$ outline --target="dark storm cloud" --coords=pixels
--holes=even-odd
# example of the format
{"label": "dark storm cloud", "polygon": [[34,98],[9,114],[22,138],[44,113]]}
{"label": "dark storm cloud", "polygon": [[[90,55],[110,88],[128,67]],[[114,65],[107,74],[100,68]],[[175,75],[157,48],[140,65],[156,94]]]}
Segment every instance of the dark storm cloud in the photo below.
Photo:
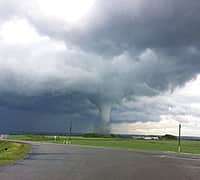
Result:
{"label": "dark storm cloud", "polygon": [[[35,8],[34,1],[24,2],[19,6],[15,1],[0,2],[0,10],[1,15],[0,22],[5,22],[12,17],[24,18],[35,30],[41,38],[45,36],[50,39],[46,42],[40,42],[32,45],[15,47],[6,44],[0,40],[0,46],[2,50],[0,57],[1,72],[0,85],[2,94],[7,91],[15,95],[10,96],[4,95],[0,97],[0,106],[9,109],[20,109],[24,111],[39,112],[49,114],[69,114],[78,113],[76,119],[86,119],[91,117],[97,120],[95,108],[90,102],[94,103],[98,108],[104,104],[109,104],[121,103],[122,99],[130,100],[145,96],[149,97],[162,94],[167,91],[173,90],[178,86],[182,86],[188,81],[195,77],[200,71],[200,38],[199,34],[200,30],[200,3],[196,0],[154,0],[150,1],[146,0],[113,0],[109,1],[95,1],[93,8],[88,15],[81,19],[78,25],[72,25],[63,21],[62,19],[53,19],[45,16]],[[140,104],[140,101],[135,101],[135,107],[131,107],[135,114],[126,114],[121,116],[117,116],[126,109],[114,108],[112,121],[138,121],[159,120],[159,115],[165,113],[168,105],[158,104],[150,108],[146,112],[143,107],[147,101],[143,99],[144,104]],[[61,41],[65,43],[65,48],[59,51],[55,51],[56,44]],[[77,94],[73,97],[73,106],[67,104],[71,97],[70,92]],[[44,95],[45,93],[52,94],[48,96]],[[48,47],[50,43],[53,47]]]}
{"label": "dark storm cloud", "polygon": [[87,110],[90,109],[92,110],[95,109],[93,103],[92,105],[90,101],[80,94],[77,94],[73,93],[71,94],[60,95],[54,96],[50,95],[30,96],[17,95],[9,94],[5,94],[0,96],[0,106],[2,106],[5,108],[10,109],[27,111],[34,112],[50,114],[69,113],[85,114],[88,115],[93,113]]}
{"label": "dark storm cloud", "polygon": [[29,96],[31,97],[8,94],[0,97],[0,105],[1,123],[0,132],[3,133],[31,132],[42,133],[46,132],[57,133],[61,132],[63,133],[68,131],[69,127],[70,120],[73,120],[73,132],[84,132],[93,131],[93,127],[98,119],[97,114],[96,108],[84,97],[78,94],[72,94],[68,95],[56,96],[42,95],[44,96]]}
{"label": "dark storm cloud", "polygon": [[103,54],[122,54],[125,50],[131,52],[138,49],[143,50],[146,48],[156,48],[163,49],[163,51],[169,50],[175,53],[180,48],[190,45],[195,45],[199,46],[199,29],[200,31],[199,13],[200,3],[195,0],[190,1],[184,0],[171,0],[167,1],[163,0],[154,0],[150,1],[144,0],[138,1],[120,0],[116,1],[96,1],[90,17],[83,19],[81,28],[72,27],[69,25],[68,30],[63,30],[62,26],[53,21],[47,21],[48,25],[48,29],[45,27],[43,22],[33,17],[31,19],[39,29],[42,32],[59,37],[64,38],[67,43],[72,43],[84,49]]}
{"label": "dark storm cloud", "polygon": [[[31,19],[40,32],[59,38],[64,39],[67,45],[77,46],[89,53],[95,53],[104,57],[105,61],[113,61],[114,57],[122,55],[124,52],[128,53],[132,62],[139,60],[138,56],[145,52],[146,49],[152,49],[158,56],[159,60],[158,64],[154,65],[157,72],[152,75],[151,72],[145,71],[143,76],[152,76],[152,79],[147,82],[149,86],[158,88],[160,90],[164,90],[175,87],[178,85],[182,85],[187,81],[194,77],[199,71],[200,66],[199,59],[199,54],[192,53],[191,49],[195,48],[198,53],[199,49],[200,14],[199,13],[200,3],[195,0],[190,1],[184,0],[167,1],[163,0],[158,0],[148,1],[144,0],[140,1],[120,1],[96,1],[91,16],[84,18],[80,27],[72,27],[69,25],[68,30],[64,30],[60,25],[48,20],[48,29],[44,25],[43,21],[34,21],[34,17]],[[135,76],[134,72],[131,72],[130,77]],[[142,81],[146,81],[147,77],[143,77]],[[149,67],[153,63],[149,60]],[[108,74],[110,79],[112,75]]]}

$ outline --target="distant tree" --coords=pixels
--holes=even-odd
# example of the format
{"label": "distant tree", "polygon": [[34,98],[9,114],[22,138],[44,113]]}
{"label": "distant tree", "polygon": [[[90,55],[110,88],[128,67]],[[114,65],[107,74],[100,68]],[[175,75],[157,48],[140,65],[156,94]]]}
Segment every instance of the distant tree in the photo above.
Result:
{"label": "distant tree", "polygon": [[160,137],[161,140],[177,140],[177,137],[173,135],[167,134],[165,135]]}

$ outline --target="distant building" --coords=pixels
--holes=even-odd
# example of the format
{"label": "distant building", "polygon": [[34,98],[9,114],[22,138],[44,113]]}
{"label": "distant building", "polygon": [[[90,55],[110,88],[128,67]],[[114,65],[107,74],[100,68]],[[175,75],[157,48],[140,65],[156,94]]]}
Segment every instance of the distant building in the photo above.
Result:
{"label": "distant building", "polygon": [[159,140],[159,137],[157,136],[146,136],[140,135],[142,136],[138,135],[131,136],[132,139],[138,139],[151,140]]}
{"label": "distant building", "polygon": [[7,137],[7,135],[3,134],[1,134],[0,137],[0,139],[6,139]]}
{"label": "distant building", "polygon": [[144,137],[145,140],[158,140],[160,138],[156,136],[153,137]]}

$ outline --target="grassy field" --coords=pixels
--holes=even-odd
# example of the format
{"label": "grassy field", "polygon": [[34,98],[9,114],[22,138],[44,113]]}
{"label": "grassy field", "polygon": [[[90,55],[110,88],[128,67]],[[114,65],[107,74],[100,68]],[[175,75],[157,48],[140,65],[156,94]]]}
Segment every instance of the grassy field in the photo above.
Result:
{"label": "grassy field", "polygon": [[[89,137],[73,136],[72,139],[72,144],[85,145],[94,146],[123,148],[132,149],[145,150],[164,151],[168,151],[177,152],[177,141],[175,140],[138,140],[126,138],[104,138],[96,137],[98,138],[93,137]],[[58,136],[55,142],[54,136],[36,135],[11,135],[7,138],[25,140],[35,141],[48,142],[62,143],[67,139],[63,136]],[[196,141],[182,140],[181,143],[181,152],[199,154],[200,152],[200,141]]]}
{"label": "grassy field", "polygon": [[21,143],[10,142],[4,141],[0,141],[0,164],[3,165],[1,164],[6,164],[12,162],[21,158],[26,155],[29,151],[29,145]]}

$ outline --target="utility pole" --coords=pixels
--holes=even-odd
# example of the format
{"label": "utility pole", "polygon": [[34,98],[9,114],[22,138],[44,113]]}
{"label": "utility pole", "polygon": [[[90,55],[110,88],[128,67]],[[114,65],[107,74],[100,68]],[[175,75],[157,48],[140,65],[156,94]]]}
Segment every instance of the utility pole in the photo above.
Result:
{"label": "utility pole", "polygon": [[181,124],[179,124],[179,131],[178,144],[178,151],[180,154],[181,150],[181,142],[180,144],[181,138]]}
{"label": "utility pole", "polygon": [[64,144],[67,144],[67,140],[68,132],[66,131],[65,137]]}
{"label": "utility pole", "polygon": [[72,144],[71,138],[72,126],[72,120],[70,120],[69,133],[69,135],[68,144]]}
{"label": "utility pole", "polygon": [[[66,132],[65,140],[64,143],[67,144],[67,136],[68,138],[68,144],[72,144],[71,136],[72,128],[72,120],[70,120],[69,123],[69,130],[70,131]],[[72,107],[72,93],[70,96],[71,104]]]}

